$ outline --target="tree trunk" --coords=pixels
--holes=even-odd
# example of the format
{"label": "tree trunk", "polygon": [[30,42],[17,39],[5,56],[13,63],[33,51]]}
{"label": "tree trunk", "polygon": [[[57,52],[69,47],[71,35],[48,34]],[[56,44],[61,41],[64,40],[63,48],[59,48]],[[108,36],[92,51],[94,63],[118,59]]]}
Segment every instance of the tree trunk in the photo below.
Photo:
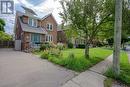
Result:
{"label": "tree trunk", "polygon": [[89,45],[88,38],[86,38],[85,43],[85,58],[89,58]]}
{"label": "tree trunk", "polygon": [[116,0],[115,7],[115,23],[114,38],[114,44],[113,59],[113,70],[118,76],[120,73],[120,52],[121,40],[121,36],[122,22],[122,0]]}

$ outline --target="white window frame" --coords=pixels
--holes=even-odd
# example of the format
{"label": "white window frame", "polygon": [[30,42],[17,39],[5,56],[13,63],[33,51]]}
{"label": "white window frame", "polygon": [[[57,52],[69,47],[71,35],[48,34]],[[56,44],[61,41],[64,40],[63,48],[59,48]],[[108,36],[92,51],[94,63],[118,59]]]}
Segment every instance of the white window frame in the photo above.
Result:
{"label": "white window frame", "polygon": [[[35,27],[37,27],[38,23],[37,19],[34,19],[33,20],[33,26]],[[34,26],[34,20],[36,21],[36,25]]]}
{"label": "white window frame", "polygon": [[[29,18],[28,19],[28,24],[29,26],[32,26],[33,24],[32,18]],[[31,19],[31,23],[32,21],[31,25],[30,24],[30,19]]]}
{"label": "white window frame", "polygon": [[[48,22],[46,26],[47,30],[52,31],[53,29],[53,24],[49,23]],[[52,29],[50,29],[50,26],[52,26]],[[49,24],[49,28],[48,30],[48,26]]]}
{"label": "white window frame", "polygon": [[51,35],[46,35],[45,37],[45,41],[48,42],[53,42],[53,36]]}
{"label": "white window frame", "polygon": [[[37,19],[35,19],[29,17],[28,20],[28,25],[33,26],[31,27],[37,27],[38,23]],[[31,18],[32,24],[30,25],[29,22],[29,21]],[[34,26],[34,20],[36,21],[36,25]]]}

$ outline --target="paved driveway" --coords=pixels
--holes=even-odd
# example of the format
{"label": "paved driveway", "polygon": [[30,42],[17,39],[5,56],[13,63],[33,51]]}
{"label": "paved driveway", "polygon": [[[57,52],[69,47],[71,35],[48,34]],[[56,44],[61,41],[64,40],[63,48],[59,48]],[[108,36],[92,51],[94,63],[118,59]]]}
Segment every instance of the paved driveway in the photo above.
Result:
{"label": "paved driveway", "polygon": [[70,79],[74,77],[74,72],[70,71],[55,65],[51,63],[46,60],[42,60],[39,58],[31,54],[26,53],[22,52],[14,51],[11,49],[0,49],[0,87],[61,87],[61,85],[62,85]]}

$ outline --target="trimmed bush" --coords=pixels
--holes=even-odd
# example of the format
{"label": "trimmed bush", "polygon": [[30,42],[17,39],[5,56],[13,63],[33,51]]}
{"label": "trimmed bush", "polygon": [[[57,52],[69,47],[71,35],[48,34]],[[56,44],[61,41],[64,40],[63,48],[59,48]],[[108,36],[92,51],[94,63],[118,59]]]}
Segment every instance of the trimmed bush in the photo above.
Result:
{"label": "trimmed bush", "polygon": [[73,48],[73,44],[72,43],[68,43],[68,48]]}
{"label": "trimmed bush", "polygon": [[85,45],[84,44],[80,44],[76,47],[79,48],[85,48]]}

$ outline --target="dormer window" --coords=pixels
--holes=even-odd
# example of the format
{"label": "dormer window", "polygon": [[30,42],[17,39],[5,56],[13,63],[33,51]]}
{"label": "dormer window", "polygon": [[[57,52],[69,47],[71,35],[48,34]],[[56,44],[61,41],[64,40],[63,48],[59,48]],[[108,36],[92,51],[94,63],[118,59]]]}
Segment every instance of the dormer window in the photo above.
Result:
{"label": "dormer window", "polygon": [[37,20],[35,19],[29,18],[28,22],[29,26],[37,27]]}
{"label": "dormer window", "polygon": [[31,26],[33,26],[33,22],[32,24],[33,20],[34,19],[29,18],[28,24]]}
{"label": "dormer window", "polygon": [[47,24],[47,30],[52,30],[53,29],[53,25],[51,24]]}

